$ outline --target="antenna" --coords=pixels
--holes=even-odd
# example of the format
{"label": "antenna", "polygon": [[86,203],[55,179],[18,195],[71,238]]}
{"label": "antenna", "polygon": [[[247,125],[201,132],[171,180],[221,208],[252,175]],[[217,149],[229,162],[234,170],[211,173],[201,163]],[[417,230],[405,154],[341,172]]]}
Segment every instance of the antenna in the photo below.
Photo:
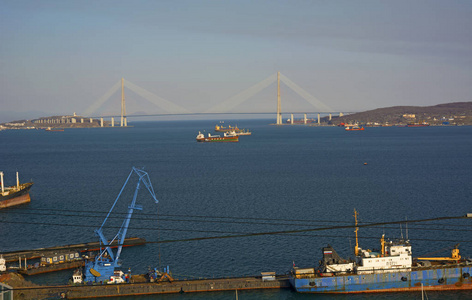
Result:
{"label": "antenna", "polygon": [[400,223],[401,237],[402,241],[404,238],[403,237],[402,224]]}

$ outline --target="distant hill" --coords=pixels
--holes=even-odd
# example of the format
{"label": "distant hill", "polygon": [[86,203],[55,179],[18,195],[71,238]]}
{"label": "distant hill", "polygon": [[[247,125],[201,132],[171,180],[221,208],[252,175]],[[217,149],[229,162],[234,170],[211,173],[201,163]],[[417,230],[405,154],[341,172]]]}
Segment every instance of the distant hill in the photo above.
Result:
{"label": "distant hill", "polygon": [[332,123],[336,124],[343,123],[355,123],[366,124],[370,123],[389,124],[402,124],[426,122],[432,125],[439,125],[445,123],[457,125],[472,125],[472,102],[457,102],[455,103],[449,103],[432,106],[398,106],[383,108],[347,115],[340,117],[333,118]]}

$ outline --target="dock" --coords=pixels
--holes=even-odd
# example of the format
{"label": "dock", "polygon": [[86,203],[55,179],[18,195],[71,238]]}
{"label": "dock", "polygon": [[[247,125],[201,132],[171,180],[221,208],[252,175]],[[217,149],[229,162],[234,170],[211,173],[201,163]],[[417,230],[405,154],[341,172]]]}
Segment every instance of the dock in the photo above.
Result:
{"label": "dock", "polygon": [[256,277],[222,278],[216,279],[192,280],[175,280],[172,282],[160,282],[156,283],[142,282],[115,284],[81,285],[41,286],[28,286],[20,285],[12,287],[14,298],[25,299],[62,298],[73,299],[98,298],[122,296],[156,295],[161,294],[191,293],[204,292],[246,290],[290,288],[290,284],[287,276],[281,276],[274,279],[265,281],[260,275]]}

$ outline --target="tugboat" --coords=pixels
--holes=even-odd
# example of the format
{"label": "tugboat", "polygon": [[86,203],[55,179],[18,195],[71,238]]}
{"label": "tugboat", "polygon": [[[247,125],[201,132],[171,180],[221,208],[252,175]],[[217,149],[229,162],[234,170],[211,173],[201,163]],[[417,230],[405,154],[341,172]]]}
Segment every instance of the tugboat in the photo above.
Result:
{"label": "tugboat", "polygon": [[[354,211],[356,230],[355,260],[342,259],[331,246],[322,248],[323,258],[318,268],[299,268],[294,266],[290,273],[290,283],[297,292],[308,293],[353,293],[419,291],[423,288],[429,290],[457,290],[472,289],[472,281],[470,275],[472,271],[472,265],[470,260],[461,259],[457,246],[452,251],[451,257],[433,258],[420,258],[412,259],[412,249],[408,240],[386,241],[383,235],[380,241],[381,247],[379,252],[361,249],[358,244],[357,212]],[[424,259],[424,262],[417,262]]]}
{"label": "tugboat", "polygon": [[234,134],[230,134],[225,132],[223,138],[219,135],[211,135],[209,132],[207,137],[202,133],[200,131],[196,138],[197,142],[236,142],[240,141],[238,135]]}
{"label": "tugboat", "polygon": [[3,172],[0,172],[1,187],[0,202],[0,209],[22,204],[31,202],[29,191],[33,184],[33,182],[25,183],[20,185],[19,179],[18,172],[16,173],[17,177],[17,186],[5,187],[4,185],[3,176]]}

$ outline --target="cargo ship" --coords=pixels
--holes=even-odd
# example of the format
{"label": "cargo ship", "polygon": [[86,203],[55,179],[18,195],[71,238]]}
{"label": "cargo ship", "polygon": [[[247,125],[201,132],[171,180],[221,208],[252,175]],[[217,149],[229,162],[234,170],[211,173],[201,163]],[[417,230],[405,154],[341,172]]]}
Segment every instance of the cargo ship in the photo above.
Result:
{"label": "cargo ship", "polygon": [[19,179],[18,172],[16,173],[17,177],[17,186],[6,187],[4,186],[3,173],[4,172],[0,172],[1,185],[0,204],[0,209],[22,204],[30,202],[30,198],[29,191],[33,184],[33,182],[26,183],[22,184],[19,183]]}
{"label": "cargo ship", "polygon": [[215,131],[218,132],[229,132],[233,131],[238,132],[241,130],[236,126],[237,127],[233,127],[230,125],[227,127],[222,126],[218,125],[215,125]]}
{"label": "cargo ship", "polygon": [[[409,241],[401,239],[396,241],[386,241],[383,235],[380,241],[380,252],[362,249],[358,245],[357,233],[358,229],[356,226],[356,234],[355,259],[342,259],[330,245],[322,248],[323,258],[318,268],[299,268],[294,266],[290,273],[290,283],[297,292],[306,293],[361,293],[384,292],[406,292],[426,290],[461,290],[472,289],[472,281],[470,275],[472,271],[472,260],[461,259],[457,246],[452,250],[451,257],[438,257],[412,258],[412,249]],[[357,212],[355,211],[356,222],[357,226]]]}
{"label": "cargo ship", "polygon": [[209,133],[207,137],[202,133],[200,131],[196,138],[197,142],[236,142],[240,141],[238,135],[234,134],[229,134],[225,132],[223,138],[219,135],[212,135]]}
{"label": "cargo ship", "polygon": [[252,132],[249,131],[245,129],[241,130],[239,132],[233,131],[228,132],[227,135],[229,134],[230,135],[235,135],[239,136],[244,135],[252,135]]}

